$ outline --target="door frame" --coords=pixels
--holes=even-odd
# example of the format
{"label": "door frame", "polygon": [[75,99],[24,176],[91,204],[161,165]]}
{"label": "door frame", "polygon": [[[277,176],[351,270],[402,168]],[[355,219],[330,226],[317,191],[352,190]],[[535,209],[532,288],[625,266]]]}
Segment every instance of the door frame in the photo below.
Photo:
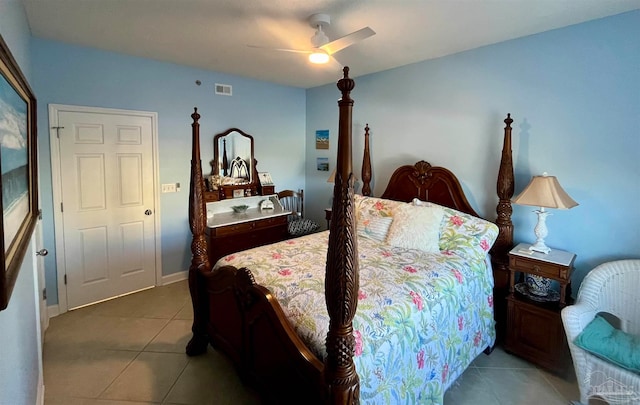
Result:
{"label": "door frame", "polygon": [[160,217],[159,180],[158,135],[158,116],[156,112],[132,110],[58,104],[49,104],[49,124],[52,182],[55,242],[56,250],[56,257],[58,297],[58,310],[60,314],[68,311],[67,294],[67,287],[63,280],[66,273],[66,263],[63,234],[64,228],[62,214],[59,208],[62,201],[62,188],[60,164],[60,144],[57,136],[58,118],[58,113],[65,111],[69,112],[92,113],[122,115],[133,115],[151,118],[152,142],[153,179],[154,224],[155,228],[155,285],[158,286],[162,276],[161,249],[161,224]]}

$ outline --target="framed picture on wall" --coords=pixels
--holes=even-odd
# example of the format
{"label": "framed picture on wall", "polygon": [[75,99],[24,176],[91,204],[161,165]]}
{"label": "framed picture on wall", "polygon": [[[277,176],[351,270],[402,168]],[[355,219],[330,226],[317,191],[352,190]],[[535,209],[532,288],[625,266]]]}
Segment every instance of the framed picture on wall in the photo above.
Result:
{"label": "framed picture on wall", "polygon": [[317,170],[320,171],[329,171],[329,159],[325,157],[317,157]]}
{"label": "framed picture on wall", "polygon": [[37,219],[38,201],[37,191],[36,142],[36,100],[25,78],[2,37],[0,37],[0,165],[2,181],[0,191],[2,198],[2,218],[0,222],[2,233],[0,240],[0,310],[7,308],[16,279],[27,249]]}
{"label": "framed picture on wall", "polygon": [[316,130],[316,149],[329,149],[329,130]]}

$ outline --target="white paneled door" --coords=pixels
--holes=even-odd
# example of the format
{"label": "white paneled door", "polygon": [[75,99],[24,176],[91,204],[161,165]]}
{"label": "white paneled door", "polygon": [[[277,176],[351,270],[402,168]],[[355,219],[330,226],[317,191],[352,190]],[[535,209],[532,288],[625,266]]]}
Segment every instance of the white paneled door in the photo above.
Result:
{"label": "white paneled door", "polygon": [[156,282],[156,246],[153,144],[154,121],[153,116],[84,111],[70,111],[58,110],[56,127],[58,142],[62,227],[63,225],[64,267],[66,274],[66,292],[67,308],[70,309],[153,286]]}

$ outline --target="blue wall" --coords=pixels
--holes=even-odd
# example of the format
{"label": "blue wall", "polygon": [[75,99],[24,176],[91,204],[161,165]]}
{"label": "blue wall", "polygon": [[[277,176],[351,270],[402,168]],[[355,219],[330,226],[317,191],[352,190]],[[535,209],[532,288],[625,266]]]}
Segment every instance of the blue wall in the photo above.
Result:
{"label": "blue wall", "polygon": [[[213,157],[213,135],[230,127],[237,127],[254,136],[255,152],[259,171],[270,171],[278,189],[293,188],[304,188],[304,168],[305,94],[304,90],[202,70],[83,47],[74,46],[35,38],[32,42],[34,81],[33,85],[39,101],[40,150],[41,164],[40,179],[41,183],[45,246],[51,250],[55,247],[50,153],[48,104],[52,103],[150,111],[158,112],[160,183],[181,183],[181,191],[174,194],[160,194],[162,245],[162,274],[167,275],[188,269],[190,258],[190,235],[188,225],[188,192],[191,152],[191,115],[194,105],[198,107],[201,118],[201,143],[203,171],[210,172],[208,163]],[[47,289],[50,293],[49,304],[58,303],[55,253],[47,256]],[[214,83],[232,84],[233,96],[215,96]],[[197,87],[195,80],[199,80],[203,83]],[[287,149],[286,157],[281,153]]]}
{"label": "blue wall", "polygon": [[[375,196],[382,193],[393,170],[401,164],[412,164],[421,159],[450,168],[460,178],[473,206],[488,219],[496,219],[496,176],[499,165],[505,116],[511,112],[513,119],[513,149],[517,195],[533,176],[545,172],[557,176],[562,186],[581,205],[568,211],[555,210],[547,220],[549,235],[546,240],[550,247],[577,253],[574,293],[585,274],[597,264],[617,258],[640,258],[640,130],[640,10],[626,13],[357,78],[354,92],[354,160],[358,174],[361,165],[364,124],[370,123]],[[316,220],[323,221],[323,209],[329,205],[332,185],[326,183],[326,176],[312,165],[317,156],[329,156],[331,167],[335,165],[338,91],[334,84],[307,90],[307,215],[314,214]],[[515,242],[532,242],[536,216],[532,211],[534,207],[514,206]],[[315,151],[313,140],[315,129],[331,129],[331,151]]]}
{"label": "blue wall", "polygon": [[[578,253],[575,281],[579,282],[586,272],[601,262],[622,257],[638,257],[640,241],[637,212],[640,139],[636,122],[639,114],[640,12],[635,11],[357,78],[354,96],[354,134],[362,134],[364,125],[370,123],[375,195],[381,194],[394,167],[422,159],[451,168],[460,178],[473,206],[486,218],[495,218],[495,174],[498,168],[505,113],[510,112],[514,119],[514,158],[517,192],[521,191],[532,176],[546,171],[557,176],[565,189],[580,205],[572,210],[554,212],[548,220],[548,245]],[[329,172],[316,171],[316,157],[328,157],[334,168],[338,91],[333,84],[305,91],[227,75],[44,40],[32,40],[33,86],[39,101],[39,128],[48,128],[47,104],[56,103],[155,111],[159,113],[160,183],[189,183],[189,115],[194,105],[202,112],[203,163],[213,156],[208,136],[234,125],[256,135],[256,153],[260,170],[271,172],[279,188],[306,188],[307,215],[321,223],[331,200],[331,184],[325,182]],[[163,275],[168,275],[188,268],[187,187],[181,193],[161,195]],[[40,130],[42,199],[46,247],[54,247],[49,134]],[[515,241],[532,241],[536,218],[531,207],[514,206]],[[51,304],[57,303],[54,253],[47,258],[47,282]],[[330,129],[332,142],[329,150],[315,150],[314,134],[317,129]],[[213,96],[212,86],[215,81],[234,85],[234,97]],[[359,172],[363,138],[356,136],[354,161]],[[283,161],[281,150],[293,151]]]}
{"label": "blue wall", "polygon": [[[33,239],[29,246],[18,276],[8,307],[0,313],[0,404],[23,405],[32,405],[37,402],[39,381],[42,366],[39,339],[39,313],[36,305],[37,299],[33,260]],[[17,0],[0,1],[0,33],[28,81],[31,77],[29,50],[30,42],[30,32],[21,2]]]}

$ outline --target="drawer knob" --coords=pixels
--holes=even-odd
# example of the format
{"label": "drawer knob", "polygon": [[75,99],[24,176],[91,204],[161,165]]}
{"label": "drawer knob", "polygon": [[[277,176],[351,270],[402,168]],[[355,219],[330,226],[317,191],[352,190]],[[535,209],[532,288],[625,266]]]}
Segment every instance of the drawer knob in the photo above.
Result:
{"label": "drawer knob", "polygon": [[533,267],[533,271],[536,272],[540,272],[541,270],[539,266],[538,265],[534,265]]}

